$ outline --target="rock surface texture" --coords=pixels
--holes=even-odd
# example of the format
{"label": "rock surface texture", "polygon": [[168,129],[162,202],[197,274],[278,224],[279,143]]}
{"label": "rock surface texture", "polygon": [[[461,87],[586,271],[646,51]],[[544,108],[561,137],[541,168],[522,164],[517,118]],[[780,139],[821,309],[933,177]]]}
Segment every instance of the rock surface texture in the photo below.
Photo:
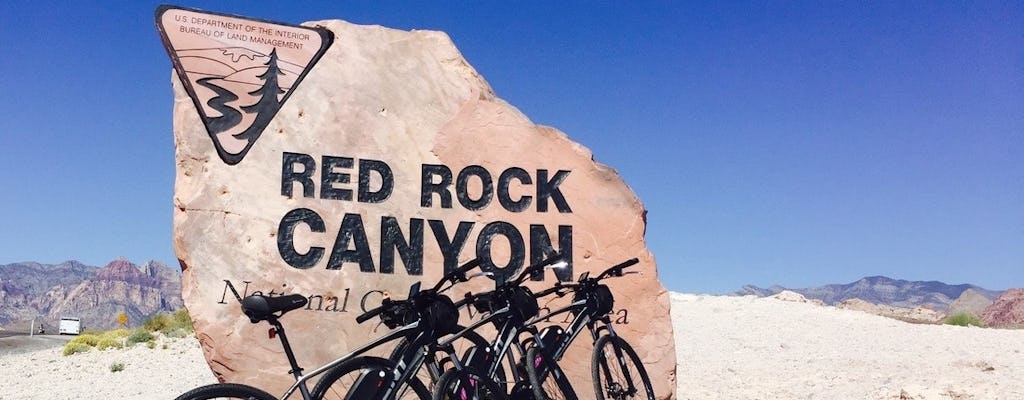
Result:
{"label": "rock surface texture", "polygon": [[[363,309],[378,306],[383,290],[403,299],[413,281],[434,284],[447,266],[482,256],[486,269],[503,279],[555,250],[571,256],[571,279],[588,270],[592,275],[629,258],[638,257],[637,274],[606,281],[617,299],[612,315],[616,332],[629,341],[644,360],[659,398],[674,398],[676,364],[668,294],[658,279],[654,258],[644,244],[645,210],[636,196],[613,169],[594,162],[589,151],[554,128],[539,126],[497,96],[442,32],[406,31],[334,21],[313,22],[334,32],[334,43],[288,98],[243,160],[232,166],[219,159],[202,121],[178,77],[174,75],[176,167],[174,230],[175,249],[183,270],[183,295],[210,367],[223,380],[251,384],[279,394],[292,382],[280,343],[267,338],[267,324],[252,325],[241,313],[236,295],[296,293],[309,297],[310,304],[281,318],[301,366],[308,371],[384,334],[387,328],[374,329],[375,320],[361,325],[354,321]],[[589,333],[581,335],[563,362],[582,399],[591,397]],[[450,296],[491,289],[495,282],[483,277],[455,287]],[[552,286],[557,276],[549,270],[542,281],[528,282],[535,291]],[[569,303],[564,298],[540,303],[552,308]],[[390,345],[371,353],[386,356]],[[241,111],[246,104],[225,103]]]}
{"label": "rock surface texture", "polygon": [[981,318],[988,326],[999,327],[1009,327],[1024,328],[1024,289],[1020,288],[1012,289],[1006,291],[981,313]]}

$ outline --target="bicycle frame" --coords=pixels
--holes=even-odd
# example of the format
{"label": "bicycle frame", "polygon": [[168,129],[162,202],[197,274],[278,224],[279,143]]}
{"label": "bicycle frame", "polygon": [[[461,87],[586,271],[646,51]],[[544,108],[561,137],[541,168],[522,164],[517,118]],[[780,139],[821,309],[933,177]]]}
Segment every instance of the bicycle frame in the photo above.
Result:
{"label": "bicycle frame", "polygon": [[[302,369],[298,367],[297,362],[285,335],[283,327],[277,320],[270,322],[274,326],[281,340],[292,369],[291,373],[295,376],[295,381],[279,399],[286,400],[298,389],[304,400],[310,400],[311,398],[306,382],[311,378],[319,375],[344,362],[348,361],[381,345],[392,341],[404,336],[407,336],[418,328],[419,321],[400,327],[383,336],[344,355],[306,374],[302,374]],[[398,384],[405,381],[396,379],[388,389],[393,390]]]}
{"label": "bicycle frame", "polygon": [[[599,331],[603,329],[608,330],[610,335],[616,336],[607,315],[594,320],[586,311],[586,300],[578,300],[564,307],[550,311],[546,314],[537,316],[526,323],[533,326],[554,316],[560,315],[574,310],[578,311],[566,330],[566,334],[558,341],[554,351],[550,353],[555,360],[560,360],[570,345],[585,328],[590,331],[594,343],[600,336]],[[597,322],[601,322],[604,324],[597,327]]]}
{"label": "bicycle frame", "polygon": [[[593,343],[596,343],[601,336],[600,330],[606,330],[608,336],[617,337],[609,316],[605,314],[593,320],[587,310],[586,300],[581,299],[573,302],[566,306],[535,317],[528,324],[534,325],[551,317],[575,310],[577,310],[576,315],[563,336],[558,341],[553,352],[547,353],[555,360],[561,360],[571,344],[585,328],[590,331]],[[635,386],[631,376],[625,375],[629,392],[635,392]],[[601,362],[600,367],[607,377],[610,373],[608,364]],[[616,347],[616,358],[621,364],[622,356],[621,350]]]}
{"label": "bicycle frame", "polygon": [[509,350],[514,347],[521,357],[525,355],[525,351],[519,340],[521,333],[528,332],[535,336],[536,341],[537,330],[529,324],[524,324],[520,326],[510,318],[504,316],[512,311],[510,305],[506,306],[491,313],[486,317],[468,326],[455,337],[440,343],[438,347],[446,350],[454,363],[456,368],[461,370],[464,366],[451,345],[454,340],[466,332],[475,330],[488,323],[492,323],[499,318],[507,318],[500,326],[494,340],[491,344],[491,348],[495,350],[495,356],[483,372],[489,377],[494,377],[498,368],[501,368],[501,360],[507,356],[510,363],[513,382],[519,382],[525,380],[514,367],[516,363],[514,356]]}

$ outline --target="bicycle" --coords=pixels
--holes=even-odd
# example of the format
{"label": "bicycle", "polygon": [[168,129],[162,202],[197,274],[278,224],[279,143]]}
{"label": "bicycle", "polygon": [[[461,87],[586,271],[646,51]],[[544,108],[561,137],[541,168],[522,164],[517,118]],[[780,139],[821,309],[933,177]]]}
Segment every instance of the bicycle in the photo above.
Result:
{"label": "bicycle", "polygon": [[[527,379],[530,369],[538,367],[524,360],[531,360],[527,353],[543,348],[542,339],[536,327],[526,322],[540,313],[536,295],[528,288],[522,285],[527,278],[548,268],[557,268],[566,265],[559,255],[525,268],[516,279],[498,284],[495,290],[478,294],[467,293],[464,299],[454,304],[458,307],[471,305],[487,316],[467,327],[465,331],[473,331],[489,323],[498,329],[493,343],[484,348],[475,347],[467,353],[468,362],[463,362],[449,346],[449,342],[440,343],[439,348],[446,349],[454,365],[438,379],[433,395],[433,400],[508,399],[510,393],[517,398],[524,397],[545,400],[553,397],[564,399],[575,400],[576,396],[566,377],[552,358],[540,359],[556,384],[551,393],[547,393]],[[511,392],[507,392],[507,383],[501,378],[502,360],[507,358],[514,383]],[[520,341],[521,334],[529,334],[528,340]],[[537,343],[527,350],[523,343]],[[514,349],[519,358],[509,350]]]}
{"label": "bicycle", "polygon": [[[433,288],[421,291],[418,283],[412,285],[407,300],[395,300],[385,299],[381,306],[356,318],[361,323],[379,314],[389,316],[381,321],[393,329],[399,324],[420,322],[423,329],[412,331],[400,340],[388,359],[380,359],[376,357],[358,357],[333,369],[322,378],[314,389],[313,395],[325,398],[329,392],[344,393],[344,399],[387,399],[381,392],[382,383],[374,374],[394,382],[422,382],[418,375],[419,371],[426,369],[430,384],[438,380],[451,358],[436,360],[439,339],[449,335],[445,343],[455,349],[456,341],[473,347],[489,343],[478,334],[458,325],[458,307],[453,304],[450,298],[442,294],[453,287],[457,281],[466,282],[475,277],[489,275],[483,272],[467,276],[466,272],[479,263],[471,263],[463,266],[442,278]],[[419,397],[423,398],[419,387],[413,387]],[[373,369],[367,369],[365,365],[373,365]]]}
{"label": "bicycle", "polygon": [[[457,323],[458,312],[449,298],[438,294],[438,288],[447,282],[467,281],[466,272],[480,265],[479,259],[474,259],[445,275],[434,289],[420,292],[418,282],[412,285],[408,299],[400,301],[385,299],[382,305],[357,317],[359,323],[379,316],[382,323],[394,330],[387,334],[305,374],[297,362],[280,319],[285,313],[305,306],[309,299],[299,294],[276,296],[253,295],[241,299],[242,311],[254,324],[266,321],[272,326],[269,334],[280,339],[290,366],[295,382],[278,398],[256,387],[233,383],[218,383],[198,387],[178,396],[175,400],[204,400],[224,398],[259,400],[286,400],[298,391],[303,400],[321,400],[340,378],[354,371],[359,375],[355,382],[345,388],[346,398],[357,399],[394,399],[409,393],[420,399],[428,399],[431,395],[424,384],[415,376],[388,359],[361,355],[386,343],[409,337],[431,337],[453,328],[441,314],[454,315]],[[310,393],[307,383],[310,379],[325,374]]]}
{"label": "bicycle", "polygon": [[[594,346],[591,363],[591,370],[595,394],[598,400],[611,399],[621,400],[635,398],[640,393],[636,383],[642,384],[644,399],[655,400],[651,381],[638,355],[628,342],[616,334],[609,316],[614,304],[614,298],[608,286],[600,283],[605,278],[625,276],[623,270],[640,262],[636,257],[609,268],[594,278],[589,278],[589,271],[582,274],[576,283],[557,283],[553,287],[537,293],[539,298],[553,293],[561,297],[571,290],[574,294],[571,304],[536,317],[529,323],[536,323],[566,312],[573,312],[574,318],[566,331],[556,325],[545,328],[542,332],[548,347],[554,350],[548,354],[555,360],[560,360],[571,344],[584,329],[590,332]],[[530,375],[530,380],[542,386],[550,372],[542,368],[527,371],[538,375]],[[528,353],[528,360],[535,360],[529,364],[548,365],[544,362],[545,354],[540,352]]]}

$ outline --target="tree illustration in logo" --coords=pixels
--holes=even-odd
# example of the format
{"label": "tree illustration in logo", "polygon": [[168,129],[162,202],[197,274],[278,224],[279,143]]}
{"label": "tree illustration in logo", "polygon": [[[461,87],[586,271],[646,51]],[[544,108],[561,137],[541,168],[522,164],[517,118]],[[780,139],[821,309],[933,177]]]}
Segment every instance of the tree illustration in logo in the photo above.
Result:
{"label": "tree illustration in logo", "polygon": [[255,121],[249,128],[242,132],[234,135],[235,138],[246,140],[253,142],[272,119],[281,105],[279,96],[286,92],[279,86],[279,76],[283,75],[278,65],[276,48],[270,54],[266,64],[267,68],[265,72],[257,77],[265,83],[258,89],[247,94],[261,97],[255,104],[241,107],[242,111],[251,114],[256,113]]}

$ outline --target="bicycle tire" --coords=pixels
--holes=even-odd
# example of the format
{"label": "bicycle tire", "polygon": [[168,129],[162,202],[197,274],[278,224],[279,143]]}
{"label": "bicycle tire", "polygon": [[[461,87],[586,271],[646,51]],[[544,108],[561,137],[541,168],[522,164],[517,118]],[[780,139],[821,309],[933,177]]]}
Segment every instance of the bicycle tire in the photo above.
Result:
{"label": "bicycle tire", "polygon": [[527,350],[525,367],[535,400],[576,400],[577,396],[564,372],[555,360],[544,355],[539,347],[533,346]]}
{"label": "bicycle tire", "polygon": [[[384,394],[379,392],[379,379],[389,373],[394,373],[395,365],[392,361],[377,357],[357,357],[340,364],[327,371],[314,387],[312,394],[313,399],[317,400],[354,399],[379,399]],[[432,397],[426,387],[416,376],[412,376],[404,387],[399,387],[399,395],[393,396],[388,399],[415,399],[426,400]],[[365,395],[368,390],[373,395]]]}
{"label": "bicycle tire", "polygon": [[231,383],[216,383],[195,388],[177,397],[175,400],[202,400],[225,399],[271,400],[276,400],[275,397],[264,391],[254,387],[246,385]]}
{"label": "bicycle tire", "polygon": [[[650,379],[642,362],[633,348],[623,339],[617,336],[602,336],[595,344],[591,366],[594,389],[598,400],[611,399],[615,400],[632,399],[640,399],[655,400],[654,393]],[[638,383],[642,384],[642,388],[637,387]]]}
{"label": "bicycle tire", "polygon": [[472,368],[467,367],[462,369],[449,369],[440,377],[432,396],[432,400],[509,400],[508,395],[491,380],[485,377]]}

